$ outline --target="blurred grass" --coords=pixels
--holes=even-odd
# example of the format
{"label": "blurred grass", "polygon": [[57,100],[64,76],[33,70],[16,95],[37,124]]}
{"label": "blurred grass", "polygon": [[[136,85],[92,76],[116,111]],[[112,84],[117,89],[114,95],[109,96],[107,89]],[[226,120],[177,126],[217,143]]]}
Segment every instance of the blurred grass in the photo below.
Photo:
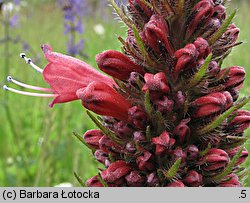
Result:
{"label": "blurred grass", "polygon": [[[57,105],[52,109],[47,107],[50,100],[46,99],[27,97],[8,93],[8,104],[3,100],[5,92],[1,90],[0,97],[0,186],[52,186],[64,182],[70,182],[77,186],[79,186],[73,175],[74,171],[85,180],[97,173],[97,164],[93,159],[91,153],[72,136],[73,131],[83,134],[88,129],[95,127],[86,115],[85,111],[81,106],[79,101],[74,102],[61,105]],[[43,68],[46,64],[39,46],[44,43],[49,43],[56,51],[64,53],[66,49],[65,44],[66,38],[63,34],[63,22],[62,15],[59,9],[55,6],[54,1],[46,0],[41,1],[28,1],[32,4],[22,10],[21,28],[12,30],[14,35],[18,34],[29,42],[36,53],[40,53],[41,60],[38,64]],[[116,36],[120,34],[125,35],[125,29],[117,22],[111,20],[107,21],[102,20],[102,17],[92,18],[87,17],[85,20],[85,32],[84,36],[86,44],[85,52],[90,57],[84,61],[95,67],[95,55],[106,49],[114,49],[119,50],[120,46]],[[10,74],[21,81],[39,86],[45,86],[42,77],[34,71],[19,58],[19,53],[23,51],[20,46],[16,44],[10,47],[12,55],[9,56],[10,62]],[[242,95],[250,95],[250,64],[248,51],[250,47],[249,43],[247,43],[235,48],[223,65],[225,67],[233,65],[239,65],[245,67],[248,73]],[[234,22],[241,28],[241,33],[240,40],[248,42],[250,30],[249,26],[250,18],[249,14],[250,6],[246,1],[238,1],[238,3],[231,4],[230,11],[235,7],[239,8],[238,15]],[[93,26],[97,24],[102,24],[105,28],[106,33],[102,36],[97,35],[94,31]],[[5,105],[9,105],[13,122],[13,127],[6,121],[6,113],[3,107]],[[0,70],[1,86],[5,83],[4,79],[4,57],[0,57]],[[33,53],[26,52],[29,57],[34,58]],[[0,37],[3,32],[3,27],[0,27]],[[250,186],[250,178],[248,178],[247,185]],[[2,45],[0,51],[5,52]],[[249,142],[246,146],[250,149]],[[250,165],[250,159],[246,165]]]}

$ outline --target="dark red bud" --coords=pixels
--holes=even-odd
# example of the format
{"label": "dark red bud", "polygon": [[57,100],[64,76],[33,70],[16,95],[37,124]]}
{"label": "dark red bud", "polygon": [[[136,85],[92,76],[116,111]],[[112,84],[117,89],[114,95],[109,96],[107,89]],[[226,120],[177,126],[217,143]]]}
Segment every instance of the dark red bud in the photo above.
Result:
{"label": "dark red bud", "polygon": [[178,141],[178,143],[182,143],[186,140],[189,140],[190,136],[190,131],[191,133],[190,129],[187,124],[190,122],[190,118],[186,118],[188,119],[183,119],[175,128],[173,132],[174,137],[175,136]]}
{"label": "dark red bud", "polygon": [[121,139],[127,139],[132,136],[133,132],[133,130],[131,126],[125,122],[123,121],[121,121],[114,124],[114,130],[117,136]]}
{"label": "dark red bud", "polygon": [[128,174],[125,178],[129,187],[142,187],[144,183],[145,179],[138,171],[131,171],[130,174]]}
{"label": "dark red bud", "polygon": [[96,160],[105,165],[106,162],[109,158],[108,154],[101,150],[96,150],[94,154],[94,155],[96,159]]}
{"label": "dark red bud", "polygon": [[202,175],[197,172],[193,170],[189,171],[188,171],[186,176],[184,180],[182,181],[187,185],[193,187],[198,187],[202,185],[203,183],[203,179]]}
{"label": "dark red bud", "polygon": [[145,42],[147,42],[152,49],[158,54],[162,54],[161,48],[159,47],[163,46],[167,51],[170,56],[173,56],[174,54],[174,50],[168,38],[168,34],[169,30],[168,25],[165,20],[165,19],[158,15],[153,15],[150,20],[144,27],[144,32],[143,34],[145,38]]}
{"label": "dark red bud", "polygon": [[104,187],[102,183],[99,181],[98,176],[95,176],[91,178],[86,181],[86,186],[89,187]]}
{"label": "dark red bud", "polygon": [[145,73],[142,67],[134,62],[125,55],[117,51],[111,50],[109,50],[97,55],[96,60],[97,63],[99,68],[106,73],[118,79],[122,80],[126,80],[130,77],[130,73],[133,72],[137,72],[141,74]]}
{"label": "dark red bud", "polygon": [[185,151],[187,155],[187,160],[190,161],[194,161],[198,158],[199,154],[199,150],[198,147],[197,147],[194,145],[189,145],[185,150]]}
{"label": "dark red bud", "polygon": [[233,103],[233,99],[230,94],[231,93],[224,91],[226,92],[218,92],[209,94],[205,96],[199,98],[194,101],[191,105],[191,109],[190,113],[192,118],[196,118],[213,117],[221,113],[231,107]]}
{"label": "dark red bud", "polygon": [[211,51],[210,52],[210,48],[208,42],[204,39],[200,37],[199,38],[198,37],[194,43],[195,46],[198,52],[198,57],[199,59],[203,59],[207,57]]}
{"label": "dark red bud", "polygon": [[120,160],[113,163],[106,169],[101,172],[101,176],[104,181],[108,183],[114,183],[118,181],[129,173],[130,173],[131,170],[129,165],[124,161],[123,161]]}
{"label": "dark red bud", "polygon": [[238,110],[236,113],[236,115],[234,119],[232,120],[228,126],[228,130],[232,130],[237,134],[241,134],[249,127],[250,123],[250,112],[246,110]]}
{"label": "dark red bud", "polygon": [[211,61],[208,68],[208,74],[211,76],[215,76],[220,72],[220,68],[217,62],[215,61]]}
{"label": "dark red bud", "polygon": [[168,96],[164,96],[161,100],[158,100],[154,101],[154,105],[155,105],[157,110],[163,114],[165,114],[171,112],[172,112],[174,105],[174,101],[172,100],[170,100],[166,97]]}
{"label": "dark red bud", "polygon": [[155,167],[152,161],[153,157],[153,155],[147,151],[143,152],[143,155],[138,157],[136,161],[140,170],[143,171],[151,171],[155,169]]}
{"label": "dark red bud", "polygon": [[96,149],[99,149],[99,142],[102,137],[103,137],[103,133],[99,130],[91,130],[87,131],[84,135],[84,139],[87,144]]}
{"label": "dark red bud", "polygon": [[162,155],[164,153],[175,144],[175,140],[172,138],[170,138],[169,133],[165,131],[158,137],[156,137],[152,138],[152,143],[154,143],[156,147],[155,151],[156,155]]}
{"label": "dark red bud", "polygon": [[[238,160],[237,161],[236,165],[239,165],[245,162],[248,156],[248,152],[246,148],[244,147],[243,151],[242,151],[240,156]],[[227,152],[229,157],[232,158],[234,157],[239,150],[240,148],[240,146],[233,149],[229,150],[227,150]]]}
{"label": "dark red bud", "polygon": [[100,139],[99,145],[101,150],[108,154],[112,154],[121,153],[123,151],[124,147],[115,142],[109,138],[106,135],[104,136]]}
{"label": "dark red bud", "polygon": [[234,66],[232,67],[226,68],[221,71],[218,77],[226,75],[222,83],[224,85],[225,89],[225,90],[237,87],[239,89],[240,89],[245,79],[246,72],[245,72],[244,68],[238,66]]}
{"label": "dark red bud", "polygon": [[167,86],[167,82],[165,74],[166,73],[160,72],[156,74],[154,74],[146,73],[144,76],[145,82],[146,82],[142,89],[143,92],[149,91],[150,92],[155,92],[153,91],[160,92],[167,94],[170,92],[170,89],[168,85]]}
{"label": "dark red bud", "polygon": [[233,173],[232,173],[228,175],[227,175],[222,182],[219,183],[219,187],[241,187],[241,184],[237,175]]}
{"label": "dark red bud", "polygon": [[181,166],[185,166],[186,165],[186,161],[187,155],[185,151],[182,151],[184,150],[180,147],[177,147],[177,148],[172,151],[171,150],[172,160],[173,162],[178,161],[176,160],[181,159]]}
{"label": "dark red bud", "polygon": [[148,117],[144,110],[139,106],[135,106],[131,107],[128,111],[128,119],[131,124],[135,126],[139,129],[145,129],[145,128],[147,124]]}
{"label": "dark red bud", "polygon": [[128,109],[130,108],[131,104],[121,95],[111,87],[104,83],[100,82],[92,82],[84,89],[79,89],[76,94],[82,101],[83,106],[88,109],[98,114],[107,116],[111,116],[120,120],[127,120],[128,116]]}
{"label": "dark red bud", "polygon": [[229,162],[229,157],[227,153],[223,150],[221,149],[213,148],[211,149],[210,149],[208,153],[203,157],[201,159],[198,163],[200,165],[202,165],[202,169],[206,171],[213,171],[225,168]]}

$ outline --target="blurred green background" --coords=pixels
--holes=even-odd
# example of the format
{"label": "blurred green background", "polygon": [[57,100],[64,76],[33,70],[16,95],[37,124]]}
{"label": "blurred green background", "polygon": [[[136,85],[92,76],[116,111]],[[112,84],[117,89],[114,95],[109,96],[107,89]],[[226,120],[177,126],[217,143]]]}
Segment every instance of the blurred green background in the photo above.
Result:
{"label": "blurred green background", "polygon": [[[76,186],[80,186],[72,173],[75,172],[85,180],[90,177],[96,174],[98,165],[93,159],[91,153],[73,137],[72,132],[75,131],[82,134],[87,130],[95,127],[86,115],[84,108],[82,108],[79,101],[69,103],[61,105],[55,105],[52,109],[48,108],[49,99],[45,99],[28,97],[4,92],[1,88],[0,93],[0,186],[53,186],[63,182],[69,182]],[[26,40],[32,45],[32,50],[28,51],[27,55],[32,58],[39,57],[40,59],[38,65],[44,67],[46,63],[39,46],[45,43],[52,45],[54,51],[66,53],[66,43],[67,37],[63,35],[64,30],[63,23],[63,15],[61,10],[53,0],[26,0],[27,5],[22,7],[20,11],[21,15],[20,26],[11,30],[11,35],[20,35],[21,38]],[[120,49],[120,45],[117,39],[118,35],[126,36],[126,29],[122,24],[112,19],[112,11],[109,7],[100,9],[107,9],[107,16],[103,17],[103,14],[96,12],[89,15],[84,18],[85,33],[81,37],[85,38],[85,53],[89,56],[85,61],[95,67],[95,55],[107,49]],[[232,65],[237,65],[245,67],[248,74],[241,96],[250,95],[250,62],[249,55],[250,45],[248,42],[250,39],[250,28],[249,24],[250,20],[250,2],[247,0],[240,0],[236,1],[232,1],[228,9],[230,13],[234,8],[238,8],[238,14],[234,21],[241,30],[240,40],[246,43],[234,49],[223,65],[225,67]],[[25,83],[40,86],[46,86],[41,75],[32,70],[23,60],[19,58],[19,53],[23,51],[21,45],[12,43],[9,47],[9,51],[11,55],[6,56],[6,46],[0,43],[0,78],[1,86],[6,83],[5,78],[5,66],[7,57],[10,69],[8,71],[13,76],[21,81],[25,81]],[[105,33],[101,35],[95,32],[94,27],[100,23],[104,28]],[[0,40],[4,33],[4,27],[0,24]],[[250,177],[246,181],[246,186],[250,186]],[[246,164],[250,166],[250,158]],[[246,145],[250,151],[249,142]]]}

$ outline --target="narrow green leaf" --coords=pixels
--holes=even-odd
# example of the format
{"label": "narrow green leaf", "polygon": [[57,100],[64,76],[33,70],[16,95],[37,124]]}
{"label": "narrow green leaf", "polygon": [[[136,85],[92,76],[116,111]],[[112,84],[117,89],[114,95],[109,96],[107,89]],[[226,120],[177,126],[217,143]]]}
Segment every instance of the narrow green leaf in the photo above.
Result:
{"label": "narrow green leaf", "polygon": [[205,149],[199,153],[199,156],[202,157],[206,155],[212,147],[210,142],[207,147],[205,148],[207,149]]}
{"label": "narrow green leaf", "polygon": [[231,161],[228,165],[223,171],[224,172],[222,172],[217,175],[213,177],[211,177],[211,181],[214,182],[218,182],[220,181],[229,174],[231,173],[233,168],[237,162],[240,157],[243,150],[244,146],[241,146],[241,148],[239,150],[235,155]]}
{"label": "narrow green leaf", "polygon": [[226,120],[227,117],[235,111],[241,108],[245,105],[250,101],[250,97],[247,97],[243,99],[229,109],[219,116],[213,121],[204,127],[197,131],[198,136],[199,135],[202,135],[216,128],[225,120]]}
{"label": "narrow green leaf", "polygon": [[213,45],[225,32],[232,21],[236,14],[236,9],[223,23],[221,27],[211,36],[208,40],[209,45]]}
{"label": "narrow green leaf", "polygon": [[108,187],[106,183],[102,178],[99,172],[98,174],[98,179],[104,187]]}
{"label": "narrow green leaf", "polygon": [[111,139],[116,142],[120,144],[123,144],[123,141],[116,137],[115,134],[108,129],[99,122],[101,121],[97,121],[99,120],[89,111],[87,111],[87,114],[91,119],[104,134],[105,134]]}
{"label": "narrow green leaf", "polygon": [[193,87],[199,83],[200,83],[200,82],[204,76],[207,70],[212,59],[212,54],[209,54],[202,66],[201,66],[199,70],[193,77],[190,81],[188,85],[186,86],[189,88]]}
{"label": "narrow green leaf", "polygon": [[78,132],[73,132],[73,135],[83,144],[87,147],[92,150],[93,153],[95,150],[96,149],[92,147],[86,143],[82,136],[77,133]]}
{"label": "narrow green leaf", "polygon": [[170,179],[174,178],[178,171],[181,163],[181,158],[180,158],[165,172],[163,172],[164,176],[169,179]]}
{"label": "narrow green leaf", "polygon": [[86,187],[86,186],[81,177],[75,172],[74,171],[74,175],[77,180],[82,187]]}
{"label": "narrow green leaf", "polygon": [[151,105],[150,96],[150,94],[148,90],[145,94],[145,102],[144,106],[145,104],[145,109],[148,115],[151,116],[152,116],[153,109]]}
{"label": "narrow green leaf", "polygon": [[115,2],[114,0],[109,0],[110,2],[110,3],[115,10],[118,15],[121,19],[128,27],[132,28],[133,24],[132,20],[130,19],[126,16]]}
{"label": "narrow green leaf", "polygon": [[146,137],[147,141],[150,141],[151,139],[151,127],[149,126],[147,126],[146,131]]}

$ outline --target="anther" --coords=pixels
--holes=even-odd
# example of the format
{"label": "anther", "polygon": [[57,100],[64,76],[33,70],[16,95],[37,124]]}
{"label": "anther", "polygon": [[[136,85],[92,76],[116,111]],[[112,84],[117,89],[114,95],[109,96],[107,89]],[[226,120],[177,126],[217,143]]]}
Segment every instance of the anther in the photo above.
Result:
{"label": "anther", "polygon": [[31,58],[27,58],[25,53],[21,53],[20,56],[20,57],[24,59],[27,64],[28,64],[34,69],[40,73],[44,72],[42,71],[44,70],[38,67],[38,66],[33,63]]}
{"label": "anther", "polygon": [[12,77],[10,76],[8,76],[7,79],[8,82],[12,82]]}
{"label": "anther", "polygon": [[25,58],[26,56],[26,54],[25,53],[21,53],[20,56],[21,58]]}

